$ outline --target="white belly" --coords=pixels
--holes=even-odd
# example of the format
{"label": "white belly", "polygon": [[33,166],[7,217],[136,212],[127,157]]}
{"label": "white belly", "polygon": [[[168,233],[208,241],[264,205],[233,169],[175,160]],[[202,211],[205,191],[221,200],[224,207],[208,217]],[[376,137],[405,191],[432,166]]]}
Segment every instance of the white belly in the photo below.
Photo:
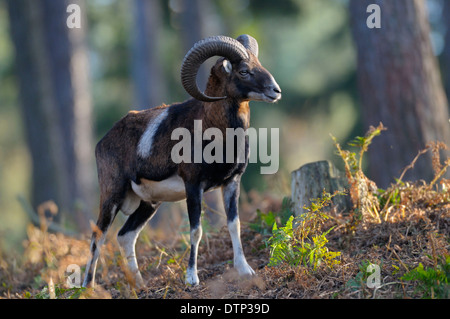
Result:
{"label": "white belly", "polygon": [[182,200],[186,198],[185,187],[184,182],[180,176],[176,175],[169,178],[158,182],[144,179],[141,179],[141,183],[139,185],[132,182],[132,188],[135,194],[143,200],[145,201],[162,202],[174,202]]}

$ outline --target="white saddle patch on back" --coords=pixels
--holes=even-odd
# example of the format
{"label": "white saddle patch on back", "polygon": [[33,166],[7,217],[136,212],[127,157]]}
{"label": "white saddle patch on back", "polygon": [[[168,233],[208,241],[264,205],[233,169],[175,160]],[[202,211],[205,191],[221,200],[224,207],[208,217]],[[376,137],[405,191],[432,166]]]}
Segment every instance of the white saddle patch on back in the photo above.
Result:
{"label": "white saddle patch on back", "polygon": [[165,108],[160,114],[155,117],[157,118],[152,119],[148,125],[138,144],[137,151],[138,155],[139,155],[143,158],[148,158],[151,154],[152,146],[155,134],[156,134],[157,130],[162,122],[164,121],[168,114],[168,108]]}

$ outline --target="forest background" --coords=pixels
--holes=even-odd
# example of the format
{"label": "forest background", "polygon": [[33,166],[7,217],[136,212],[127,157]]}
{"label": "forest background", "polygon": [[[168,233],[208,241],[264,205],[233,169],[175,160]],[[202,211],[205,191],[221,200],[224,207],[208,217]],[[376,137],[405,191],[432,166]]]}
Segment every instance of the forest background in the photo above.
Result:
{"label": "forest background", "polygon": [[[36,211],[41,203],[52,199],[59,208],[58,225],[73,233],[89,230],[89,220],[96,220],[98,193],[94,155],[94,144],[128,111],[181,101],[188,98],[179,81],[180,64],[187,50],[198,40],[208,36],[221,34],[234,37],[247,32],[259,41],[261,62],[273,74],[283,91],[283,99],[275,105],[253,102],[251,108],[251,127],[280,128],[280,168],[277,174],[265,176],[259,174],[259,164],[250,164],[243,180],[243,192],[267,192],[281,198],[290,194],[290,172],[307,163],[327,159],[342,167],[329,133],[344,143],[382,121],[389,130],[374,148],[365,165],[367,176],[386,188],[428,141],[418,139],[409,149],[395,146],[412,139],[411,131],[426,131],[440,121],[445,128],[435,134],[422,134],[450,145],[448,116],[450,88],[450,0],[411,1],[397,0],[389,12],[382,12],[382,29],[357,28],[370,16],[365,10],[369,4],[383,1],[311,0],[213,0],[128,1],[114,0],[60,1],[1,0],[0,5],[0,225],[1,249],[20,251],[31,219],[27,206]],[[409,112],[367,112],[389,106],[390,98],[380,98],[380,92],[387,92],[394,87],[412,100]],[[82,29],[65,28],[69,3],[79,4],[82,10]],[[418,39],[413,36],[416,29],[401,25],[410,22],[407,2],[414,3],[422,20],[414,25],[427,35]],[[429,159],[423,158],[411,178],[431,179]],[[376,88],[361,80],[365,75],[377,79],[383,71],[390,70]],[[395,66],[412,62],[409,73],[396,80]],[[380,64],[372,54],[389,51],[391,64]],[[427,74],[414,61],[416,51],[425,53],[417,59],[430,67]],[[410,30],[411,42],[404,41],[391,51],[398,38],[409,39],[404,29]],[[421,92],[424,81],[432,83],[433,93]],[[176,215],[186,209],[180,206],[164,208]],[[377,164],[391,163],[392,171],[382,168],[377,171]],[[208,70],[205,66],[198,82],[205,83]],[[429,111],[427,104],[438,105],[439,111]],[[418,91],[419,97],[405,94]]]}

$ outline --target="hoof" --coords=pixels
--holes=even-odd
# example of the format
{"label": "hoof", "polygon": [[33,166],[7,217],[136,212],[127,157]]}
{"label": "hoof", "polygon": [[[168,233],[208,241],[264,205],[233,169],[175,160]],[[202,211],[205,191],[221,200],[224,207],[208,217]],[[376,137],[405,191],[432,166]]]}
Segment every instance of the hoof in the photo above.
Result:
{"label": "hoof", "polygon": [[145,287],[145,284],[141,275],[139,271],[135,274],[135,278],[134,285],[136,289],[141,289]]}
{"label": "hoof", "polygon": [[238,264],[235,267],[238,272],[239,276],[246,277],[250,277],[255,275],[255,271],[245,262],[246,263]]}
{"label": "hoof", "polygon": [[197,271],[193,269],[189,269],[189,267],[187,270],[185,283],[191,285],[191,286],[195,286],[199,285],[199,277],[198,279]]}

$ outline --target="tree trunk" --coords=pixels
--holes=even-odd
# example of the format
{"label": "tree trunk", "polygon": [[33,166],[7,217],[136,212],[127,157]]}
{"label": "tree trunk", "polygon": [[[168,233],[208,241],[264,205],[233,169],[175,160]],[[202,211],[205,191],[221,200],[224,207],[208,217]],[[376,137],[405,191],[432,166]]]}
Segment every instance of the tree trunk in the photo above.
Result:
{"label": "tree trunk", "polygon": [[[358,52],[358,78],[364,126],[377,125],[381,121],[389,130],[375,139],[369,150],[369,177],[381,187],[387,187],[414,158],[419,150],[423,149],[428,142],[439,140],[450,146],[450,131],[448,105],[439,72],[437,60],[433,54],[429,36],[430,28],[427,18],[425,1],[421,0],[351,0],[350,5],[353,32]],[[429,181],[433,175],[430,156],[419,159],[414,170],[410,170],[406,178],[410,180],[424,179]],[[381,29],[369,29],[366,22],[370,14],[366,12],[369,4],[378,4],[381,8]]]}
{"label": "tree trunk", "polygon": [[136,108],[141,110],[157,106],[161,104],[168,98],[164,73],[162,69],[162,58],[159,51],[160,43],[160,31],[162,28],[160,1],[133,0],[134,20],[134,29],[132,43],[132,71],[136,102]]}
{"label": "tree trunk", "polygon": [[444,0],[444,6],[442,16],[446,25],[446,30],[445,45],[442,58],[443,62],[443,73],[445,77],[445,84],[447,99],[450,99],[450,1]]}
{"label": "tree trunk", "polygon": [[[328,193],[333,194],[337,191],[349,191],[349,185],[346,176],[336,168],[328,161],[320,161],[304,165],[292,173],[291,187],[293,207],[296,216],[300,216],[307,211],[303,207],[310,207],[312,199],[322,198],[324,190]],[[349,195],[339,195],[332,198],[332,206],[325,207],[325,211],[334,207],[338,213],[348,213],[352,210],[353,206]]]}
{"label": "tree trunk", "polygon": [[[202,10],[203,4],[205,4],[205,0],[182,0],[182,12],[180,17],[181,25],[181,33],[184,52],[187,52],[198,41],[206,37],[206,23],[205,10]],[[200,88],[206,88],[206,85],[209,74],[209,69],[202,67],[199,71],[197,78],[198,83]]]}
{"label": "tree trunk", "polygon": [[[222,34],[224,27],[219,15],[217,14],[215,5],[213,1],[205,0],[181,0],[182,6],[181,16],[179,16],[180,22],[180,28],[184,52],[187,52],[198,41],[206,37]],[[204,90],[210,73],[210,69],[213,65],[213,62],[207,60],[199,70],[197,80],[199,87]]]}
{"label": "tree trunk", "polygon": [[[72,218],[81,230],[87,230],[89,226],[88,221],[91,216],[95,175],[93,165],[93,154],[91,124],[92,120],[87,67],[88,61],[83,42],[85,25],[80,29],[69,29],[66,25],[68,2],[47,0],[8,0],[8,8],[10,17],[11,33],[16,53],[15,59],[19,82],[21,106],[26,134],[32,161],[32,202],[34,207],[47,200],[53,200],[59,206],[59,221],[63,221],[65,213],[73,213]],[[70,1],[78,4],[83,8],[81,1]]]}

